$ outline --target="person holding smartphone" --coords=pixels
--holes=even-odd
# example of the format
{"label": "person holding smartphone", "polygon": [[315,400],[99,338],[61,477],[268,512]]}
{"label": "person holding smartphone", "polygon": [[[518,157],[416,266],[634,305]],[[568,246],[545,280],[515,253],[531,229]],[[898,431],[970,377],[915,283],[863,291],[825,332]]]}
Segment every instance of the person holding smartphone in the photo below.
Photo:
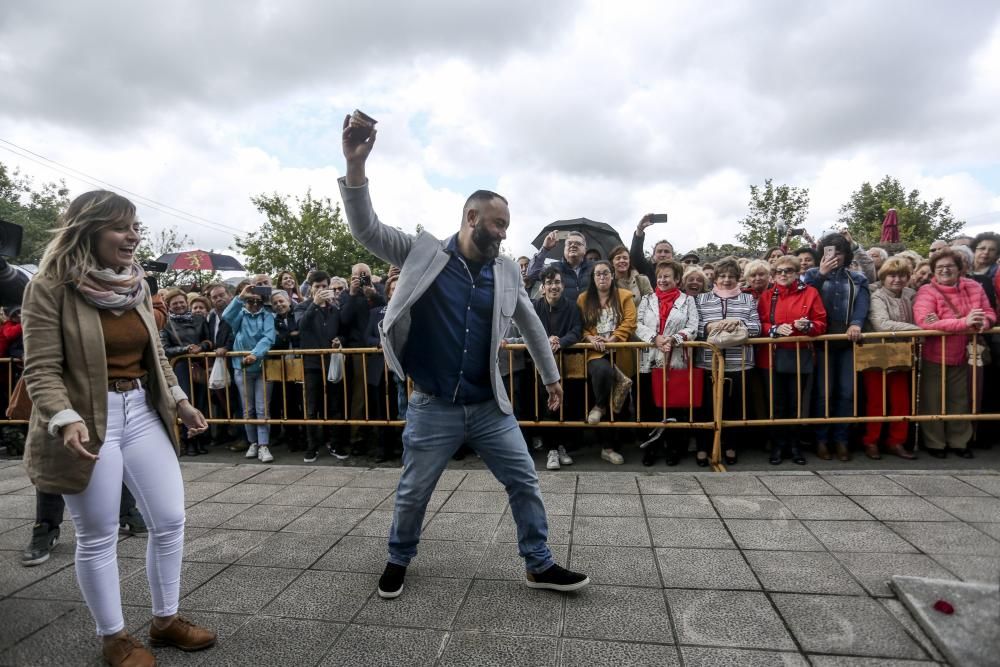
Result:
{"label": "person holding smartphone", "polygon": [[[851,241],[842,234],[832,233],[820,239],[818,250],[821,258],[819,266],[808,270],[802,280],[819,291],[827,314],[827,334],[846,334],[848,341],[833,341],[821,349],[828,351],[828,359],[818,359],[814,395],[814,416],[845,417],[852,415],[855,379],[853,344],[861,340],[862,329],[868,317],[870,302],[869,281],[865,275],[848,269],[856,255],[866,257],[871,262],[866,252],[854,253]],[[831,425],[821,424],[815,428],[817,456],[825,461],[832,458],[829,446],[831,438],[839,460],[847,462],[851,457],[848,444],[848,423],[841,422]]]}

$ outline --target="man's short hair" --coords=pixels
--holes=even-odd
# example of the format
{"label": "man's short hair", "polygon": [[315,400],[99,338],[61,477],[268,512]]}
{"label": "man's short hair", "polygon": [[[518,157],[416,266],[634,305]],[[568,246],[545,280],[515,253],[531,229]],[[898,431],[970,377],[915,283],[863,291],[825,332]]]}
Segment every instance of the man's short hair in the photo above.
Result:
{"label": "man's short hair", "polygon": [[586,237],[582,232],[575,230],[571,230],[567,232],[567,239],[571,236],[578,237],[583,240],[584,246],[587,247],[587,241]]}
{"label": "man's short hair", "polygon": [[655,252],[656,247],[665,244],[670,248],[671,253],[674,253],[674,248],[671,242],[665,239],[662,239],[655,242],[653,246],[653,251]]}
{"label": "man's short hair", "polygon": [[330,277],[326,272],[320,270],[316,270],[311,272],[309,278],[309,285],[311,285],[320,282],[325,282],[329,283]]}
{"label": "man's short hair", "polygon": [[530,258],[529,258],[525,256],[521,256],[517,258],[517,262],[520,263],[522,259],[523,260],[530,262]]}
{"label": "man's short hair", "polygon": [[225,290],[227,294],[231,295],[231,291],[230,286],[224,283],[211,283],[206,288],[205,294],[210,296],[213,291],[219,288],[221,288]]}
{"label": "man's short hair", "polygon": [[500,199],[506,204],[508,204],[507,199],[498,193],[487,190],[481,189],[472,193],[467,199],[462,210],[466,210],[478,203],[487,203],[495,199]]}
{"label": "man's short hair", "polygon": [[540,274],[540,280],[543,282],[551,280],[558,276],[561,278],[561,273],[554,265],[549,265],[544,268]]}
{"label": "man's short hair", "polygon": [[802,246],[794,250],[791,254],[796,257],[798,257],[804,254],[809,254],[812,258],[814,263],[817,264],[819,263],[819,257],[817,252],[810,247],[806,246]]}
{"label": "man's short hair", "polygon": [[876,246],[872,246],[869,250],[869,252],[874,251],[880,256],[883,262],[887,260],[889,256],[888,252],[883,248]]}

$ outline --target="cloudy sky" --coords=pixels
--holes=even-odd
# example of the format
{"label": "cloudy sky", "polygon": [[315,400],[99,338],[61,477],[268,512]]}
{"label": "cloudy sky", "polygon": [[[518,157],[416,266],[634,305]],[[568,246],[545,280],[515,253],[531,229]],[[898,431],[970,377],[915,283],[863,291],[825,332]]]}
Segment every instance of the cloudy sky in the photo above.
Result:
{"label": "cloudy sky", "polygon": [[732,240],[747,206],[748,185],[768,179],[811,189],[810,230],[829,228],[844,200],[863,182],[891,174],[929,198],[944,197],[972,231],[1000,227],[1000,7],[995,1],[680,2],[522,1],[325,2],[320,0],[117,2],[35,0],[0,4],[0,161],[44,181],[65,178],[74,195],[93,188],[78,172],[194,216],[172,215],[137,198],[144,221],[154,228],[177,226],[203,248],[232,246],[233,233],[250,233],[262,223],[249,198],[260,192],[338,196],[335,179],[344,171],[338,136],[343,116],[357,106],[379,120],[379,140],[369,164],[373,200],[383,220],[411,231],[419,222],[442,237],[456,230],[464,197],[477,188],[497,189],[511,201],[510,252],[527,254],[536,231],[551,220],[584,216],[611,223],[627,240],[643,212],[668,212],[671,220],[656,236],[670,237],[679,249]]}

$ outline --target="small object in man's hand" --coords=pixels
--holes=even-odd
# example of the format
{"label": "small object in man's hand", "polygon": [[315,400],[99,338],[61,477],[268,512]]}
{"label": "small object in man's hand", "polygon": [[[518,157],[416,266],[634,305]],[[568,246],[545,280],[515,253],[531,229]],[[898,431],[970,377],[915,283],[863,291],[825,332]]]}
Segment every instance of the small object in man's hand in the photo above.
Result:
{"label": "small object in man's hand", "polygon": [[352,137],[361,140],[367,139],[370,135],[377,121],[358,109],[355,109],[351,116],[349,123],[349,130]]}
{"label": "small object in man's hand", "polygon": [[933,608],[937,611],[944,614],[949,615],[953,614],[955,610],[952,604],[944,600],[939,599],[934,603]]}

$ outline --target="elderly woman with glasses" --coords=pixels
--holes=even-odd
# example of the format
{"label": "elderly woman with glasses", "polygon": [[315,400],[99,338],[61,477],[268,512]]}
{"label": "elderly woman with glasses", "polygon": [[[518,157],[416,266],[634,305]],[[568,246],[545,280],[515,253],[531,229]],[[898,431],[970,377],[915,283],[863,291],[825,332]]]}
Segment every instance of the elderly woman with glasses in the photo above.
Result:
{"label": "elderly woman with glasses", "polygon": [[[697,296],[696,302],[699,318],[699,339],[705,340],[715,329],[734,331],[740,324],[746,327],[750,338],[760,335],[760,322],[756,301],[753,296],[742,291],[739,284],[741,273],[737,260],[726,258],[716,263],[716,276],[713,290]],[[742,419],[742,370],[754,368],[754,352],[751,346],[735,346],[723,350],[724,364],[723,414],[726,419]],[[710,440],[705,436],[710,432],[704,431],[701,435],[696,461],[699,466],[707,466]],[[734,443],[738,436],[730,436],[725,453],[725,462],[730,465],[737,463],[737,456]],[[701,349],[696,366],[712,371],[712,351]],[[703,405],[710,411],[712,403],[712,382],[706,381]]]}
{"label": "elderly woman with glasses", "polygon": [[[762,295],[758,303],[758,312],[762,325],[762,334],[775,339],[786,339],[790,341],[772,346],[758,345],[757,370],[761,371],[766,387],[771,387],[764,397],[771,402],[773,418],[778,419],[801,418],[810,416],[806,389],[811,379],[815,364],[812,343],[793,343],[795,337],[810,337],[825,334],[827,326],[827,314],[819,294],[814,288],[799,281],[800,261],[794,255],[785,255],[775,260],[775,284]],[[795,464],[804,465],[806,461],[799,447],[799,428],[795,426],[777,426],[771,430],[770,464],[778,466],[787,450]]]}
{"label": "elderly woman with glasses", "polygon": [[[265,419],[267,415],[268,392],[263,373],[263,358],[276,341],[275,316],[270,310],[263,308],[263,297],[254,290],[254,286],[248,284],[238,296],[231,301],[222,316],[232,329],[235,335],[233,351],[246,352],[244,356],[237,356],[233,358],[235,380],[244,409],[246,419]],[[274,460],[269,448],[269,424],[246,424],[245,429],[250,446],[245,455],[248,459],[258,459],[265,464]]]}
{"label": "elderly woman with glasses", "polygon": [[[614,286],[614,271],[609,261],[603,260],[594,264],[589,283],[585,292],[579,295],[577,303],[582,315],[583,331],[583,341],[593,344],[594,348],[586,354],[588,374],[595,398],[594,405],[587,417],[588,423],[597,424],[606,414],[609,402],[620,408],[631,386],[631,381],[612,365],[606,343],[627,342],[635,333],[637,325],[637,312],[630,291]],[[613,464],[623,464],[624,458],[612,447],[602,448],[601,458]],[[630,351],[623,351],[627,356]]]}
{"label": "elderly woman with glasses", "polygon": [[[992,328],[997,318],[984,290],[976,281],[961,276],[965,269],[961,255],[952,248],[944,248],[931,258],[932,281],[918,290],[913,309],[916,323],[927,329],[960,333]],[[920,410],[921,414],[960,414],[970,410],[969,382],[969,359],[967,347],[971,337],[964,335],[928,338],[923,345],[920,389],[921,393]],[[953,421],[931,421],[924,423],[921,430],[928,453],[937,458],[945,458],[949,449],[962,458],[974,458],[967,446],[974,430],[968,420]],[[940,394],[943,383],[946,395]]]}

